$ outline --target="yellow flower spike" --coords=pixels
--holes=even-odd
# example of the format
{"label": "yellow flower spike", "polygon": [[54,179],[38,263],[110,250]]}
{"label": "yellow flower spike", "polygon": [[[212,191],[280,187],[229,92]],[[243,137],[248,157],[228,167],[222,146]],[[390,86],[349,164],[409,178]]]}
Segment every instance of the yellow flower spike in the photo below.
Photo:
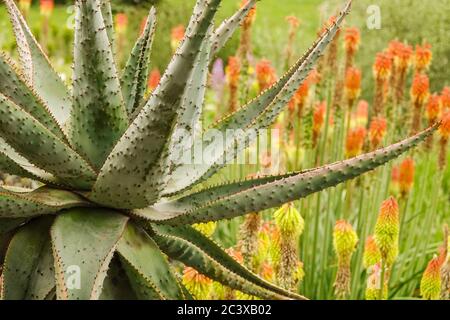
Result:
{"label": "yellow flower spike", "polygon": [[338,258],[338,268],[334,284],[336,299],[347,299],[350,294],[350,290],[351,272],[350,267],[351,257],[355,250],[358,242],[358,237],[352,226],[344,220],[338,220],[335,226],[333,236],[333,245]]}
{"label": "yellow flower spike", "polygon": [[423,299],[430,300],[439,300],[441,293],[441,268],[443,264],[443,257],[435,256],[429,263],[422,277],[420,285],[420,292]]}
{"label": "yellow flower spike", "polygon": [[299,237],[302,233],[304,228],[304,220],[299,211],[295,208],[293,203],[289,203],[284,205],[274,213],[274,216],[276,224],[280,230],[281,234],[295,238]]}
{"label": "yellow flower spike", "polygon": [[399,222],[399,210],[397,201],[392,197],[391,197],[382,203],[377,221],[375,227],[375,235],[374,233],[375,242],[379,249],[381,254],[381,258],[386,262],[387,266],[391,266],[395,260],[398,254]]}
{"label": "yellow flower spike", "polygon": [[335,225],[333,237],[333,242],[336,253],[340,262],[347,265],[350,261],[352,255],[356,249],[356,246],[358,241],[358,237],[352,226],[344,220],[338,220]]}
{"label": "yellow flower spike", "polygon": [[200,232],[204,235],[208,237],[212,236],[212,235],[215,231],[217,224],[216,222],[212,221],[205,223],[194,224],[193,226],[196,230]]}
{"label": "yellow flower spike", "polygon": [[366,240],[363,258],[363,264],[366,269],[368,269],[381,261],[381,254],[376,244],[375,240],[373,236],[369,236]]}

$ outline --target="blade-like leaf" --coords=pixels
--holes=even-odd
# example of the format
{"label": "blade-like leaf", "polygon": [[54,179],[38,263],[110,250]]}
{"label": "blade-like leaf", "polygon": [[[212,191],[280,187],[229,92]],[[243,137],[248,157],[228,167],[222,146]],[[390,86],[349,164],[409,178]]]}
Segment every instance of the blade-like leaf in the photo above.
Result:
{"label": "blade-like leaf", "polygon": [[0,218],[0,235],[6,234],[7,233],[17,228],[25,222],[28,220],[24,218]]}
{"label": "blade-like leaf", "polygon": [[125,272],[118,258],[114,257],[109,266],[108,272],[103,284],[102,292],[99,299],[102,300],[136,300],[137,298],[132,288]]}
{"label": "blade-like leaf", "polygon": [[4,264],[2,298],[8,300],[37,299],[44,299],[55,286],[53,263],[53,258],[50,244],[49,229],[53,219],[46,217],[34,221],[21,228],[12,238],[7,251]]}
{"label": "blade-like leaf", "polygon": [[[165,299],[174,300],[183,298],[183,294],[178,284],[176,277],[172,274],[170,266],[158,247],[145,231],[129,222],[118,245],[117,250],[121,257],[137,275],[141,278],[141,282],[152,291],[157,293],[160,299]],[[149,257],[151,257],[151,263],[149,263]]]}
{"label": "blade-like leaf", "polygon": [[0,172],[7,173],[19,176],[36,180],[43,182],[47,184],[62,184],[54,176],[36,167],[27,160],[20,155],[1,138],[0,139]]}
{"label": "blade-like leaf", "polygon": [[304,297],[275,286],[253,274],[223,251],[220,247],[197,231],[190,226],[178,227],[170,227],[154,226],[155,233],[152,236],[163,252],[173,259],[180,261],[212,279],[232,288],[256,296],[267,299],[304,299]]}
{"label": "blade-like leaf", "polygon": [[211,58],[223,47],[232,36],[237,29],[246,17],[250,11],[256,4],[256,0],[250,0],[243,6],[232,16],[224,20],[221,24],[214,32],[212,39],[213,44],[211,54]]}
{"label": "blade-like leaf", "polygon": [[286,105],[300,85],[306,78],[312,69],[315,62],[323,53],[327,46],[334,37],[342,22],[349,11],[351,2],[350,1],[337,18],[335,23],[330,28],[324,32],[303,57],[298,60],[290,70],[271,87],[245,106],[212,126],[213,129],[226,134],[226,139],[218,139],[214,136],[209,139],[199,138],[200,141],[194,141],[193,145],[201,144],[204,150],[214,150],[208,158],[204,158],[201,164],[187,164],[177,167],[171,175],[170,183],[164,194],[170,194],[179,192],[208,178],[226,165],[229,160],[234,158],[256,138],[258,130],[269,127]]}
{"label": "blade-like leaf", "polygon": [[111,46],[98,0],[76,0],[76,15],[73,84],[73,92],[74,102],[70,120],[71,129],[70,136],[71,142],[79,153],[85,156],[96,168],[100,168],[116,142],[126,129],[128,125],[128,119],[124,104]]}
{"label": "blade-like leaf", "polygon": [[[196,59],[221,1],[217,0],[212,0],[206,3],[205,10],[192,17],[192,29],[186,33],[185,38],[170,63],[158,86],[146,104],[117,144],[103,166],[98,179],[93,189],[92,198],[101,203],[117,207],[126,208],[144,207],[155,202],[164,186],[159,177],[164,176],[165,172],[157,172],[159,167],[159,161],[172,133],[177,117],[182,96],[187,83],[194,68]],[[152,171],[155,167],[156,171]]]}
{"label": "blade-like leaf", "polygon": [[54,134],[62,140],[66,140],[66,137],[62,131],[62,130],[44,103],[40,100],[21,77],[17,69],[12,63],[12,61],[3,54],[0,54],[0,92],[35,118]]}
{"label": "blade-like leaf", "polygon": [[85,160],[45,127],[38,121],[7,98],[0,94],[0,108],[2,115],[0,118],[0,134],[11,147],[35,165],[44,170],[56,176],[69,185],[82,189],[89,189],[96,175]]}
{"label": "blade-like leaf", "polygon": [[29,192],[28,189],[21,189],[21,191],[14,192],[0,187],[0,218],[24,218],[56,213],[61,210],[76,207],[87,206],[91,205],[78,195],[68,191],[43,187]]}
{"label": "blade-like leaf", "polygon": [[[436,130],[437,124],[417,135],[385,148],[347,160],[338,162],[304,172],[283,177],[279,177],[265,183],[251,185],[245,189],[240,186],[235,186],[235,192],[231,191],[232,186],[219,187],[212,196],[209,190],[192,195],[193,199],[188,196],[167,204],[160,209],[149,208],[135,211],[137,216],[162,223],[173,225],[179,225],[213,221],[241,216],[251,212],[256,212],[278,206],[287,202],[296,200],[356,177],[377,167],[397,157],[428,137]],[[187,206],[193,200],[201,204],[194,208]],[[164,208],[170,209],[164,213]]]}
{"label": "blade-like leaf", "polygon": [[98,209],[71,209],[56,218],[51,230],[51,234],[57,282],[57,299],[98,299],[101,294],[103,282],[106,276],[108,268],[118,242],[125,228],[128,218],[114,211]]}
{"label": "blade-like leaf", "polygon": [[25,21],[13,0],[5,0],[5,1],[16,38],[21,63],[25,77],[39,96],[43,100],[58,123],[62,127],[69,117],[71,108],[71,99],[67,88],[59,76],[54,70],[47,57],[30,31]]}
{"label": "blade-like leaf", "polygon": [[152,7],[147,18],[146,24],[143,32],[135,44],[124,70],[121,80],[122,91],[125,104],[129,116],[130,118],[141,105],[144,99],[144,95],[147,87],[147,83],[149,68],[150,56],[155,29],[156,23],[156,10]]}
{"label": "blade-like leaf", "polygon": [[109,40],[112,48],[114,48],[114,28],[113,17],[110,0],[101,0],[101,10],[108,37]]}

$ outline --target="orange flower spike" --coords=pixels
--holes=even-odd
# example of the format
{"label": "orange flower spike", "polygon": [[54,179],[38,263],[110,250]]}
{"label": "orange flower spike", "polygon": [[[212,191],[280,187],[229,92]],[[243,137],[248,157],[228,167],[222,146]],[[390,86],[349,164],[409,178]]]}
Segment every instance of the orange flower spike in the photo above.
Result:
{"label": "orange flower spike", "polygon": [[276,80],[276,72],[272,65],[270,61],[266,59],[263,59],[257,63],[256,68],[256,75],[258,82],[260,91],[261,90],[262,91],[266,89],[272,85]]}
{"label": "orange flower spike", "polygon": [[325,100],[322,102],[318,103],[315,108],[313,115],[313,131],[317,133],[319,133],[324,123],[327,105]]}
{"label": "orange flower spike", "polygon": [[226,68],[226,72],[227,80],[230,85],[234,85],[237,86],[239,81],[241,70],[240,62],[238,58],[234,56],[230,56],[228,62],[228,64]]}
{"label": "orange flower spike", "polygon": [[441,269],[444,260],[440,257],[436,256],[429,262],[420,282],[420,292],[423,299],[430,300],[439,300],[441,292]]}
{"label": "orange flower spike", "polygon": [[148,80],[148,89],[151,91],[153,91],[159,84],[161,77],[160,71],[157,69],[153,69],[150,74]]}
{"label": "orange flower spike", "polygon": [[447,87],[444,87],[441,94],[441,98],[442,108],[443,110],[450,109],[450,87],[446,86]]}
{"label": "orange flower spike", "polygon": [[172,28],[171,33],[171,44],[172,50],[176,50],[180,43],[183,39],[185,34],[185,28],[183,25],[179,25]]}
{"label": "orange flower spike", "polygon": [[414,52],[412,47],[408,45],[398,41],[392,41],[389,46],[388,52],[393,56],[395,68],[399,69],[400,70],[406,70],[410,65],[411,64]]}
{"label": "orange flower spike", "polygon": [[117,33],[122,34],[123,34],[126,32],[128,25],[128,16],[124,13],[117,13],[115,17],[115,24]]}
{"label": "orange flower spike", "polygon": [[415,64],[416,72],[422,72],[428,69],[430,65],[432,60],[432,56],[431,45],[429,44],[424,44],[423,46],[419,46],[419,45],[416,46],[415,57]]}
{"label": "orange flower spike", "polygon": [[428,118],[430,124],[434,124],[437,120],[440,114],[441,104],[441,98],[438,94],[434,94],[430,96],[430,97],[426,107],[426,112],[427,120]]}
{"label": "orange flower spike", "polygon": [[291,28],[296,29],[300,26],[300,20],[295,16],[288,16],[287,15],[286,20],[289,24]]}
{"label": "orange flower spike", "polygon": [[450,111],[446,111],[443,116],[441,125],[439,128],[439,132],[442,138],[446,140],[448,140],[450,137]]}
{"label": "orange flower spike", "polygon": [[377,117],[373,118],[370,124],[369,137],[371,144],[374,149],[378,147],[383,139],[386,133],[387,127],[387,122],[385,118],[380,116],[381,117]]}
{"label": "orange flower spike", "polygon": [[358,28],[354,27],[350,27],[345,30],[344,41],[344,47],[348,55],[349,55],[353,56],[357,51],[359,47],[360,43],[360,32]]}
{"label": "orange flower spike", "polygon": [[40,0],[40,13],[42,16],[49,17],[52,15],[54,8],[54,0]]}
{"label": "orange flower spike", "polygon": [[361,72],[358,68],[351,67],[347,69],[345,81],[345,86],[347,98],[350,101],[354,101],[359,97],[361,89]]}
{"label": "orange flower spike", "polygon": [[348,134],[347,136],[346,143],[346,154],[347,158],[355,157],[361,153],[364,144],[364,140],[366,136],[366,129],[363,127],[356,127],[358,128],[351,129]]}
{"label": "orange flower spike", "polygon": [[399,185],[400,191],[403,196],[407,195],[411,190],[413,186],[414,182],[414,178],[415,170],[414,160],[409,157],[402,161],[400,165],[399,172]]}
{"label": "orange flower spike", "polygon": [[421,105],[426,102],[430,94],[429,89],[429,79],[427,75],[423,74],[416,74],[414,78],[413,83],[411,89],[411,96],[412,100],[415,105]]}
{"label": "orange flower spike", "polygon": [[373,66],[373,71],[375,79],[379,81],[384,81],[390,78],[392,67],[392,57],[389,53],[383,52],[381,52],[377,54],[374,65]]}
{"label": "orange flower spike", "polygon": [[400,225],[398,202],[392,197],[391,197],[382,203],[375,227],[374,239],[376,244],[380,251],[381,257],[387,264],[389,266],[391,266],[395,260],[398,254],[398,242]]}

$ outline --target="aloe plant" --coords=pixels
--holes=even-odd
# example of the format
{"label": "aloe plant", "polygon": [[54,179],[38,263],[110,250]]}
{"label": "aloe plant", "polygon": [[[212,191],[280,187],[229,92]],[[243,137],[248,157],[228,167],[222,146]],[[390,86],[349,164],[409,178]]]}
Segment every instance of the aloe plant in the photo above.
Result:
{"label": "aloe plant", "polygon": [[[149,59],[155,27],[155,9],[150,11],[144,31],[137,41],[120,76],[116,68],[112,49],[113,33],[110,2],[106,0],[77,0],[73,78],[72,87],[68,88],[58,76],[33,36],[13,1],[5,0],[18,43],[20,68],[4,55],[0,56],[0,171],[40,181],[40,187],[34,190],[3,187],[0,191],[0,248],[1,278],[3,299],[188,299],[190,295],[178,277],[167,257],[180,262],[223,284],[251,295],[271,299],[305,299],[301,295],[280,288],[255,275],[233,259],[217,244],[192,228],[190,224],[231,218],[274,207],[306,196],[360,175],[393,159],[430,135],[436,126],[394,145],[361,156],[307,171],[261,177],[202,189],[202,183],[225,165],[223,159],[240,152],[235,143],[248,139],[247,130],[238,130],[217,156],[206,164],[185,164],[172,155],[184,147],[175,131],[182,128],[194,136],[192,144],[202,137],[198,129],[210,61],[231,36],[256,2],[252,0],[215,30],[212,22],[221,0],[198,0],[184,38],[158,85],[149,98],[145,97]],[[310,49],[273,85],[255,99],[214,125],[214,129],[224,132],[229,129],[261,129],[269,127],[300,85],[335,34],[350,8],[349,2],[332,25],[324,31]]]}

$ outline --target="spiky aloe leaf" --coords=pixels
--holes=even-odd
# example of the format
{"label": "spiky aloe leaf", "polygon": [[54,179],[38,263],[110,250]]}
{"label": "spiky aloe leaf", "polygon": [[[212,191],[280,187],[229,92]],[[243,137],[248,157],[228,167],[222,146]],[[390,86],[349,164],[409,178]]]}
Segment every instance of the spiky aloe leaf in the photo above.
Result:
{"label": "spiky aloe leaf", "polygon": [[250,0],[233,15],[227,19],[224,20],[220,25],[214,32],[212,38],[212,42],[213,44],[211,52],[211,57],[217,54],[217,53],[227,42],[232,36],[237,29],[246,17],[250,11],[256,4],[256,0]]}
{"label": "spiky aloe leaf", "polygon": [[44,299],[55,286],[53,264],[53,260],[50,243],[49,230],[51,223],[53,219],[46,217],[34,221],[25,225],[12,238],[7,251],[4,264],[3,279],[3,287],[2,298],[8,300],[31,299]]}
{"label": "spiky aloe leaf", "polygon": [[114,257],[109,266],[108,272],[103,284],[102,292],[99,298],[101,300],[136,300],[137,298],[131,286],[128,278],[118,258],[119,257]]}
{"label": "spiky aloe leaf", "polygon": [[70,139],[76,150],[83,155],[98,169],[103,165],[104,161],[114,145],[126,129],[128,125],[128,118],[124,104],[111,46],[98,0],[76,0],[76,15],[73,84],[73,107],[70,120],[71,129]]}
{"label": "spiky aloe leaf", "polygon": [[[76,208],[67,211],[56,218],[51,230],[51,237],[55,262],[57,295],[58,299],[98,299],[101,293],[102,285],[107,273],[108,267],[118,242],[125,228],[128,218],[111,210],[99,209],[84,209]],[[78,276],[79,289],[75,283]]]}
{"label": "spiky aloe leaf", "polygon": [[195,62],[219,5],[221,0],[212,0],[207,2],[204,10],[192,18],[192,29],[186,33],[185,38],[180,46],[157,87],[146,104],[114,148],[101,170],[91,196],[95,201],[121,208],[127,208],[144,207],[155,202],[164,186],[160,178],[166,174],[167,167],[161,172],[158,159],[165,156],[162,154],[166,147],[177,119],[178,110],[185,87],[195,66]]}
{"label": "spiky aloe leaf", "polygon": [[121,78],[122,94],[123,92],[124,101],[129,117],[131,118],[135,111],[139,109],[143,102],[147,84],[149,68],[150,56],[156,24],[156,10],[152,7],[147,18],[146,24],[143,32],[135,44],[124,70]]}
{"label": "spiky aloe leaf", "polygon": [[113,17],[110,0],[100,0],[101,2],[101,9],[102,15],[104,19],[104,22],[109,41],[110,41],[111,47],[114,47],[114,32]]}
{"label": "spiky aloe leaf", "polygon": [[[132,270],[129,271],[140,278],[143,285],[153,292],[157,294],[159,299],[167,299],[171,300],[178,299],[183,299],[183,294],[173,273],[166,259],[162,254],[158,247],[143,229],[129,222],[118,245],[117,250],[121,257]],[[151,263],[147,260],[151,257]]]}
{"label": "spiky aloe leaf", "polygon": [[[315,169],[286,176],[274,177],[272,182],[258,184],[256,180],[253,186],[249,181],[249,187],[245,189],[238,185],[234,185],[234,192],[232,192],[233,186],[226,185],[212,191],[208,190],[167,203],[160,208],[151,208],[134,211],[140,217],[166,224],[179,225],[228,219],[252,212],[256,212],[278,206],[288,202],[296,200],[356,177],[377,167],[397,157],[428,137],[437,129],[436,125],[414,136],[382,149],[350,159],[323,166]],[[191,200],[201,204],[194,207],[188,207]]]}
{"label": "spiky aloe leaf", "polygon": [[57,178],[50,174],[38,168],[32,164],[26,159],[20,155],[10,146],[0,137],[0,172],[7,173],[43,182],[47,184],[51,184],[56,185],[61,183]]}
{"label": "spiky aloe leaf", "polygon": [[164,252],[170,257],[194,268],[201,273],[231,288],[236,289],[248,294],[253,295],[267,299],[305,299],[301,296],[287,291],[277,287],[261,279],[246,269],[227,254],[210,240],[206,238],[197,231],[188,226],[178,228],[174,227],[153,226],[154,233],[152,237],[161,249]]}
{"label": "spiky aloe leaf", "polygon": [[23,218],[49,214],[54,214],[61,210],[81,206],[90,206],[90,204],[82,198],[76,194],[65,190],[53,189],[45,187],[41,187],[41,188],[31,191],[27,189],[21,189],[15,188],[16,192],[4,188],[0,188],[0,218]]}
{"label": "spiky aloe leaf", "polygon": [[58,123],[62,127],[69,117],[71,108],[71,99],[67,88],[59,76],[54,70],[47,57],[30,31],[25,21],[13,0],[5,0],[8,11],[15,35],[19,51],[19,56],[25,77],[39,96],[43,100]]}
{"label": "spiky aloe leaf", "polygon": [[0,119],[0,134],[11,147],[41,169],[53,174],[69,185],[83,189],[89,189],[95,178],[96,174],[86,161],[33,117],[0,93],[0,108],[2,112]]}
{"label": "spiky aloe leaf", "polygon": [[0,235],[6,234],[7,233],[17,228],[25,222],[28,220],[24,218],[0,218]]}
{"label": "spiky aloe leaf", "polygon": [[298,87],[306,78],[312,69],[315,62],[323,53],[328,44],[334,37],[342,22],[349,11],[351,2],[349,2],[342,11],[332,26],[324,32],[303,57],[299,59],[289,71],[267,90],[234,113],[226,117],[210,128],[226,134],[226,139],[218,139],[212,138],[196,141],[192,144],[202,144],[204,150],[214,150],[209,158],[203,159],[202,164],[187,164],[177,167],[171,175],[170,182],[164,193],[170,194],[182,191],[208,178],[234,158],[256,138],[255,132],[270,126],[292,97]]}
{"label": "spiky aloe leaf", "polygon": [[12,101],[34,117],[39,121],[55,135],[62,140],[66,140],[66,137],[58,124],[45,104],[26,83],[25,81],[18,73],[17,67],[14,66],[11,60],[2,53],[0,56],[0,93],[8,97]]}

